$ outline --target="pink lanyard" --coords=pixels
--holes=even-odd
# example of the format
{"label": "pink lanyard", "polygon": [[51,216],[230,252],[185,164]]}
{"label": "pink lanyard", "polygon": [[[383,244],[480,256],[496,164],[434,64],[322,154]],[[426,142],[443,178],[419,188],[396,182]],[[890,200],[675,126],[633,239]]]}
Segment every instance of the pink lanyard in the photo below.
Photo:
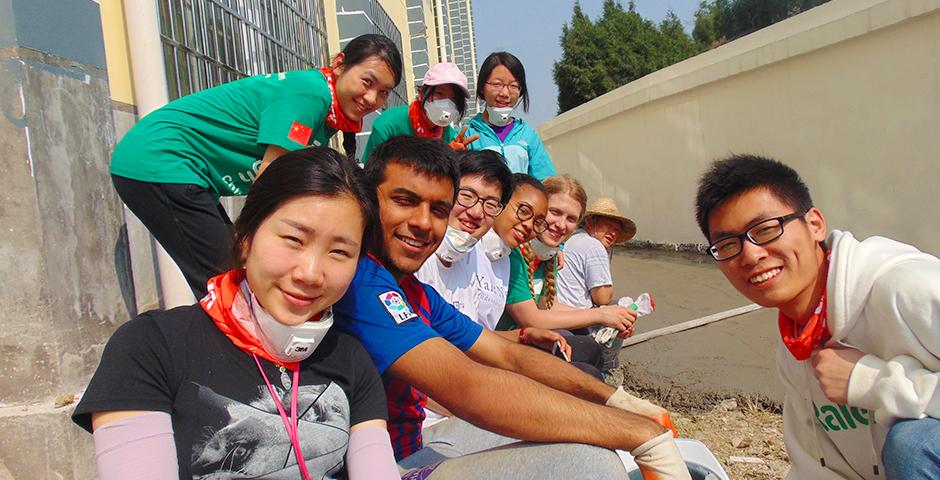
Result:
{"label": "pink lanyard", "polygon": [[299,367],[293,371],[293,377],[291,385],[291,414],[289,420],[280,400],[262,367],[256,355],[252,355],[265,381],[283,422],[294,450],[299,469],[304,480],[311,480],[300,448],[298,432],[298,420],[297,413],[299,374]]}

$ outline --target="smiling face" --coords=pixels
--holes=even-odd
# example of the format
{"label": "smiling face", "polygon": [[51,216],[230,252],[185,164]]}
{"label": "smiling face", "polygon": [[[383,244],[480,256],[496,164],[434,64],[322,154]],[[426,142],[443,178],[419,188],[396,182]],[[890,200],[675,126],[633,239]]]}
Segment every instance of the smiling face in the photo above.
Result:
{"label": "smiling face", "polygon": [[410,166],[393,161],[386,165],[382,182],[377,186],[377,192],[382,242],[380,256],[385,266],[399,282],[407,275],[414,273],[437,248],[445,233],[453,203],[455,188],[448,178],[433,178],[418,172]]}
{"label": "smiling face", "polygon": [[539,236],[540,240],[548,247],[557,247],[569,237],[577,227],[582,211],[581,204],[567,193],[557,193],[552,195],[548,199],[548,207],[546,216],[546,220],[548,224],[548,229]]}
{"label": "smiling face", "polygon": [[[824,253],[819,243],[825,239],[826,229],[825,221],[819,209],[811,208],[804,217],[787,223],[780,237],[763,245],[755,245],[745,239],[741,253],[734,257],[718,263],[719,268],[737,290],[754,302],[762,306],[779,308],[788,317],[799,320],[807,318],[812,312],[825,285]],[[733,235],[740,234],[761,221],[794,213],[794,209],[780,200],[768,189],[758,188],[743,193],[728,200],[710,213],[708,220],[711,242]]]}
{"label": "smiling face", "polygon": [[[535,238],[534,221],[538,218],[546,216],[548,202],[544,193],[529,185],[522,185],[516,188],[510,200],[502,212],[494,222],[493,229],[510,248],[514,248]],[[526,220],[519,220],[517,213],[520,206],[533,212],[533,216]]]}
{"label": "smiling face", "polygon": [[460,189],[467,189],[473,191],[480,199],[476,205],[468,208],[456,203],[451,211],[448,224],[453,228],[469,233],[475,238],[479,239],[493,226],[496,217],[485,214],[482,201],[489,200],[500,202],[501,188],[499,183],[487,181],[480,175],[469,175],[461,178]]}
{"label": "smiling face", "polygon": [[379,108],[384,104],[395,85],[395,76],[385,61],[378,56],[374,55],[355,65],[346,65],[342,63],[343,54],[339,53],[333,63],[333,69],[336,76],[336,91],[342,111],[351,121],[360,121],[363,117]]}
{"label": "smiling face", "polygon": [[613,218],[600,215],[592,215],[585,222],[585,230],[588,234],[601,242],[605,248],[610,249],[624,230],[623,225],[619,220]]}
{"label": "smiling face", "polygon": [[[492,71],[489,77],[485,80],[484,91],[484,99],[487,104],[494,107],[510,107],[515,106],[518,101],[521,91],[515,88],[510,88],[510,86],[519,87],[519,82],[509,69],[502,65],[497,65]],[[496,88],[491,84],[499,84],[504,86],[501,88]]]}
{"label": "smiling face", "polygon": [[355,273],[365,225],[362,211],[357,201],[348,194],[335,197],[311,196],[298,197],[284,203],[261,223],[243,247],[244,264],[249,285],[260,303],[278,322],[291,326],[302,324],[339,300],[346,291]]}

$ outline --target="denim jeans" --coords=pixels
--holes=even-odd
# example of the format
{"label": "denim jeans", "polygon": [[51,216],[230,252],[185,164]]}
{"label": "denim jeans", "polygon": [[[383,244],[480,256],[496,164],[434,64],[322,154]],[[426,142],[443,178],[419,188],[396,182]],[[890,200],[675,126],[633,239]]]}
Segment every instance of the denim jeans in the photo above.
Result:
{"label": "denim jeans", "polygon": [[929,417],[917,420],[902,420],[898,422],[889,430],[882,452],[882,461],[885,467],[885,480],[924,480],[940,478],[940,420]]}

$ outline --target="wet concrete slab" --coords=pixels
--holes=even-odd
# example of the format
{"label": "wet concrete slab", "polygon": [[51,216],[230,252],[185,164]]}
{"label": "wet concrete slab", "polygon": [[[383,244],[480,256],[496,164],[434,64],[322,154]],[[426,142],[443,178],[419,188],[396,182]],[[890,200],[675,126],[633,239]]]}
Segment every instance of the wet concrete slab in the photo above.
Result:
{"label": "wet concrete slab", "polygon": [[[776,401],[782,401],[782,392],[774,366],[777,343],[776,311],[771,309],[760,310],[693,329],[657,338],[624,348],[620,356],[622,364],[627,365],[628,377],[640,388],[653,388],[690,398],[698,396],[731,395],[760,395]],[[638,321],[635,335],[746,305],[752,303],[731,287],[710,257],[682,252],[666,252],[655,250],[620,250],[612,257],[612,270],[615,296],[637,296],[645,291],[652,294],[657,307],[654,313]]]}

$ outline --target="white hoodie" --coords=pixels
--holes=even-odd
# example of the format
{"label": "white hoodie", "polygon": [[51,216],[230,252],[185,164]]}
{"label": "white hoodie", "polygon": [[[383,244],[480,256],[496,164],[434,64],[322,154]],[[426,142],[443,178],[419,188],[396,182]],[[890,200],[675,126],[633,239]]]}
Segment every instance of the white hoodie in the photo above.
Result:
{"label": "white hoodie", "polygon": [[[853,369],[848,384],[848,405],[835,405],[824,396],[814,375],[810,360],[799,362],[781,345],[778,350],[778,370],[785,387],[784,425],[786,446],[792,464],[788,479],[884,479],[881,452],[887,432],[898,418],[940,417],[940,260],[913,247],[882,237],[873,237],[859,243],[849,232],[833,231],[826,242],[832,250],[827,285],[827,322],[832,335],[829,345],[840,344],[858,349],[866,354]],[[874,473],[876,465],[880,476]]]}

